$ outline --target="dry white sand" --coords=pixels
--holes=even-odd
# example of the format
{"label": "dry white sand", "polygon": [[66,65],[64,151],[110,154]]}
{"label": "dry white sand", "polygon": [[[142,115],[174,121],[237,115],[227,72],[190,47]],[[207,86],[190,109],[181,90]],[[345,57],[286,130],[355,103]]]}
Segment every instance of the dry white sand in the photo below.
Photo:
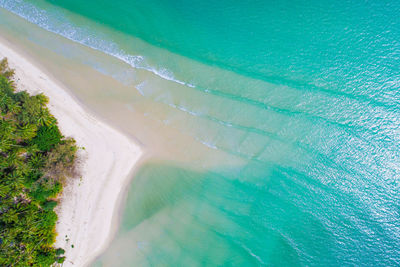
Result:
{"label": "dry white sand", "polygon": [[71,179],[65,188],[57,211],[59,218],[56,228],[58,234],[55,246],[66,249],[66,260],[63,266],[86,266],[100,254],[108,242],[113,231],[113,218],[120,194],[129,179],[129,175],[135,164],[139,159],[142,153],[141,148],[131,140],[119,132],[102,122],[87,111],[53,79],[35,66],[19,53],[10,48],[6,41],[0,41],[0,58],[7,57],[11,67],[16,70],[15,80],[19,89],[25,90],[32,94],[43,93],[49,97],[49,108],[51,112],[57,119],[62,133],[66,136],[72,137],[76,140],[78,145],[85,148],[80,153],[83,160],[81,170],[82,178]]}

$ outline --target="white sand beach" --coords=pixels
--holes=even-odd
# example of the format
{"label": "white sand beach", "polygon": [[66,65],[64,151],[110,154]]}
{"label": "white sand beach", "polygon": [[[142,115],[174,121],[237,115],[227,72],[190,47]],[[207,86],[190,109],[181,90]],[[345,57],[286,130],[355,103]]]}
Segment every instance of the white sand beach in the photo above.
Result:
{"label": "white sand beach", "polygon": [[101,121],[83,107],[54,79],[46,75],[45,71],[41,70],[20,53],[12,49],[10,44],[5,41],[0,41],[0,58],[7,57],[9,61],[10,66],[16,70],[15,80],[19,89],[25,90],[32,94],[43,93],[50,98],[49,109],[57,119],[62,133],[66,136],[75,138],[79,147],[85,147],[79,152],[82,160],[81,167],[81,176],[70,180],[62,193],[57,211],[59,218],[56,228],[57,234],[56,246],[66,249],[66,259],[63,266],[86,266],[96,258],[106,246],[113,232],[113,224],[115,211],[124,188],[128,182],[133,169],[142,154],[140,146],[116,130]]}

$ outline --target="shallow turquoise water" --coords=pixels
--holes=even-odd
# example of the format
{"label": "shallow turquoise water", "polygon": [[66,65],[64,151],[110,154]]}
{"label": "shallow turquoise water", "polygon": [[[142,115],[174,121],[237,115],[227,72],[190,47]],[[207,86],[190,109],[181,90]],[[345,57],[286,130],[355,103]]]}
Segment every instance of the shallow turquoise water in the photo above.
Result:
{"label": "shallow turquoise water", "polygon": [[[400,196],[399,192],[400,94],[400,2],[396,1],[225,1],[107,1],[103,0],[27,1],[0,0],[0,5],[51,31],[115,56],[137,68],[147,69],[171,82],[171,86],[163,87],[150,80],[136,88],[144,97],[171,108],[167,122],[211,148],[242,159],[245,164],[231,167],[229,161],[217,163],[217,167],[195,170],[172,162],[149,162],[140,169],[131,185],[119,233],[109,249],[96,264],[108,266],[249,266],[338,265],[395,266],[400,264]],[[178,123],[184,117],[185,124]]]}

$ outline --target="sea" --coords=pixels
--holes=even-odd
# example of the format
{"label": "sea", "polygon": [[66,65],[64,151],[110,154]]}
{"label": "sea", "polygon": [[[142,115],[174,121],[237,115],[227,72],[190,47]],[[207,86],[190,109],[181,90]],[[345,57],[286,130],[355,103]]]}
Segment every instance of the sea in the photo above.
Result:
{"label": "sea", "polygon": [[[122,200],[118,229],[108,247],[92,266],[400,266],[400,0],[311,0],[307,1],[293,0],[112,0],[0,0],[0,28],[8,28],[35,43],[67,58],[75,60],[121,84],[121,91],[111,86],[98,91],[81,88],[77,93],[83,100],[96,98],[92,105],[122,128],[132,127],[130,134],[151,152],[135,172]],[[91,56],[83,56],[68,46],[57,45],[38,35],[41,30],[91,51]],[[7,15],[30,24],[31,30],[22,31]],[[110,109],[120,111],[107,114]]]}

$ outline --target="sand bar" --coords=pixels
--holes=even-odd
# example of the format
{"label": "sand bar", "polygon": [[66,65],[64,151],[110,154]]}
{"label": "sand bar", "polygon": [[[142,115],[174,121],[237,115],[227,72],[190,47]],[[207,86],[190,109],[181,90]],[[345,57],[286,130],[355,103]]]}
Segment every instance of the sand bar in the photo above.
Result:
{"label": "sand bar", "polygon": [[58,234],[55,246],[66,249],[66,260],[63,266],[86,266],[100,254],[109,241],[114,229],[113,226],[115,211],[122,192],[129,179],[135,165],[143,153],[140,146],[126,136],[102,122],[81,105],[54,79],[45,74],[45,70],[41,70],[20,53],[12,49],[8,42],[0,39],[0,58],[7,57],[11,67],[16,70],[15,80],[19,89],[27,91],[31,94],[43,93],[50,98],[49,107],[50,111],[57,119],[63,135],[72,137],[76,140],[78,145],[86,149],[79,151],[82,159],[81,173],[82,177],[71,180],[65,188],[57,211],[59,218],[56,228]]}

